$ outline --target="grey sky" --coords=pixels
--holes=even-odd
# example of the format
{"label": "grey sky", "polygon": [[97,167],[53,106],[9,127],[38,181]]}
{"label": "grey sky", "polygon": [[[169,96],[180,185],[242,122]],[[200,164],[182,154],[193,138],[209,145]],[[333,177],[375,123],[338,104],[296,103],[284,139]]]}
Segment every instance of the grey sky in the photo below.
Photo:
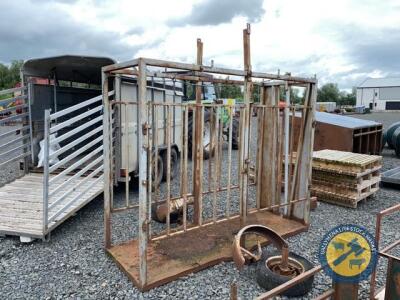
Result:
{"label": "grey sky", "polygon": [[205,64],[213,59],[216,65],[242,68],[242,31],[247,21],[252,23],[251,47],[253,68],[260,71],[274,72],[278,70],[304,76],[312,76],[316,74],[321,84],[328,82],[337,82],[341,88],[348,89],[369,77],[400,76],[400,61],[397,56],[400,51],[400,4],[395,0],[380,1],[340,0],[333,2],[310,0],[299,1],[281,0],[187,0],[152,0],[142,1],[120,0],[21,0],[17,1],[0,1],[0,62],[7,63],[14,59],[25,59],[66,54],[79,54],[108,56],[119,61],[126,60],[138,55],[158,58],[182,60],[188,62],[194,61],[196,37],[204,40]]}

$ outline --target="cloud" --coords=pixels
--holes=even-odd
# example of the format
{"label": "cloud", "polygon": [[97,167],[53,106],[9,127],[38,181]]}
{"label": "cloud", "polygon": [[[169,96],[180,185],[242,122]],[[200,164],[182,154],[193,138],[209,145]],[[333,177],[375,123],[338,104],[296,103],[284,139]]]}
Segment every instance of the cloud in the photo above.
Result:
{"label": "cloud", "polygon": [[206,0],[193,5],[192,9],[190,14],[181,18],[173,19],[168,22],[169,25],[173,26],[196,25],[194,26],[209,25],[216,25],[224,23],[228,23],[235,17],[240,16],[247,17],[249,22],[258,22],[262,17],[265,12],[262,6],[263,4],[263,0],[239,0],[235,1],[227,0]]}
{"label": "cloud", "polygon": [[[26,59],[40,57],[53,56],[65,54],[77,54],[97,56],[107,56],[117,60],[126,60],[132,58],[139,49],[146,46],[143,44],[137,44],[133,45],[124,40],[125,35],[119,32],[107,31],[93,27],[72,17],[65,11],[56,5],[50,3],[47,5],[37,5],[28,1],[23,1],[16,3],[5,1],[0,1],[0,39],[2,42],[0,49],[0,61],[8,62],[14,59]],[[135,32],[140,33],[139,28]]]}
{"label": "cloud", "polygon": [[348,50],[351,60],[358,65],[359,69],[365,71],[372,71],[376,69],[384,70],[389,73],[393,74],[394,73],[399,74],[400,70],[400,62],[399,58],[400,48],[400,43],[394,41],[400,41],[400,29],[372,30],[366,30],[359,28],[355,29],[348,36],[344,35],[346,39],[349,38],[353,41]]}

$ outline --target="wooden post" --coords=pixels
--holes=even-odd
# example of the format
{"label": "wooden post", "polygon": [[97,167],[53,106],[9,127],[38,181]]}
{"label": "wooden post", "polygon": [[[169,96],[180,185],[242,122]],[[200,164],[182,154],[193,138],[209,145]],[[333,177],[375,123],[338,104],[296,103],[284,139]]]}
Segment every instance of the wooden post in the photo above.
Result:
{"label": "wooden post", "polygon": [[293,182],[291,194],[291,200],[305,198],[307,198],[307,201],[298,203],[295,204],[292,213],[295,218],[303,220],[306,224],[309,223],[310,199],[310,194],[309,187],[311,183],[312,165],[313,144],[314,134],[314,121],[316,94],[316,84],[308,84],[305,102],[305,106],[302,123],[303,125],[300,130],[300,136],[299,141]]}
{"label": "wooden post", "polygon": [[[196,85],[196,96],[195,119],[195,125],[194,148],[192,144],[192,151],[195,151],[194,170],[195,177],[193,181],[194,201],[194,224],[198,225],[202,225],[202,167],[203,163],[202,161],[203,157],[202,152],[203,152],[202,137],[203,134],[202,129],[202,121],[203,123],[202,114],[202,109],[201,105],[202,101],[202,82],[198,81]],[[202,65],[203,55],[203,44],[201,39],[197,39],[197,55],[196,64],[200,66]]]}
{"label": "wooden post", "polygon": [[273,86],[266,86],[268,87],[263,87],[265,96],[262,104],[266,106],[262,122],[263,129],[263,135],[260,140],[262,152],[262,159],[260,163],[261,170],[260,171],[260,180],[258,184],[260,185],[260,207],[265,208],[276,204],[277,192],[277,163],[277,149],[278,151],[277,142],[277,115],[274,107],[277,107],[277,97],[276,93],[277,89]]}
{"label": "wooden post", "polygon": [[244,100],[245,108],[241,111],[244,113],[241,131],[240,143],[242,148],[240,160],[240,182],[239,182],[241,210],[240,214],[241,214],[240,220],[242,225],[246,224],[247,214],[248,179],[249,163],[249,140],[250,116],[250,106],[252,85],[251,78],[251,68],[250,45],[250,24],[247,24],[247,28],[243,30],[244,63],[245,78],[244,79]]}
{"label": "wooden post", "polygon": [[358,295],[359,283],[355,283],[337,282],[333,282],[333,286],[334,292],[333,300],[356,300],[358,299]]}

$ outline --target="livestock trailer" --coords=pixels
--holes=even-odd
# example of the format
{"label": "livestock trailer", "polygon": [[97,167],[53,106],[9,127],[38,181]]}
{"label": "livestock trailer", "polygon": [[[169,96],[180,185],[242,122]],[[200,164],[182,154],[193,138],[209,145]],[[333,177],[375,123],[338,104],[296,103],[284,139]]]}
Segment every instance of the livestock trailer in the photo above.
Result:
{"label": "livestock trailer", "polygon": [[[22,87],[0,91],[0,95],[7,95],[1,102],[19,102],[7,110],[10,114],[0,120],[0,170],[22,169],[13,181],[4,183],[0,188],[0,234],[16,235],[28,241],[34,238],[46,238],[52,230],[97,196],[103,192],[103,111],[101,81],[101,67],[116,63],[113,59],[103,57],[71,56],[64,56],[27,60],[21,70]],[[137,110],[127,111],[122,103],[112,114],[112,125],[115,129],[115,186],[120,180],[128,184],[138,171],[137,148],[138,143]],[[149,100],[180,103],[182,99],[182,89],[178,83],[172,84],[166,80],[156,82],[150,80],[147,84],[147,94]],[[127,75],[116,75],[115,86],[111,85],[109,96],[123,103],[136,102],[137,88],[136,80]],[[177,108],[173,111],[174,119],[172,130],[171,143],[175,160],[171,160],[172,171],[180,152],[180,115]],[[160,161],[159,166],[165,161],[166,137],[163,130],[166,114],[161,108],[159,111],[157,155]],[[159,179],[163,178],[162,167],[159,167]]]}

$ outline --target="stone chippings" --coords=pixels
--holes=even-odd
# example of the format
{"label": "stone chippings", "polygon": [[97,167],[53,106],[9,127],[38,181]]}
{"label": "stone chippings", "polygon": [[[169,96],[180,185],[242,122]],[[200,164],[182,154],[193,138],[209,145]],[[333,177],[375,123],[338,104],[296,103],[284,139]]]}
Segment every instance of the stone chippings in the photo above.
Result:
{"label": "stone chippings", "polygon": [[[229,299],[230,284],[235,281],[239,284],[239,295],[241,299],[251,299],[264,291],[255,282],[255,266],[248,266],[239,272],[232,262],[225,262],[197,273],[189,275],[145,293],[140,293],[103,250],[103,203],[100,196],[78,212],[75,217],[71,218],[53,232],[50,242],[36,241],[30,244],[21,244],[17,237],[0,237],[0,299]],[[290,244],[291,250],[304,256],[318,265],[317,251],[323,235],[334,226],[345,223],[360,224],[374,234],[376,213],[399,202],[400,191],[388,188],[382,188],[373,199],[361,202],[356,210],[322,203],[311,213],[311,225],[309,231],[288,239]],[[112,223],[115,229],[114,241],[126,240],[136,235],[135,221],[137,220],[137,211],[124,214],[117,214]],[[400,238],[399,215],[394,215],[385,219],[382,230],[384,239],[389,242]],[[304,299],[310,299],[320,294],[330,286],[331,280],[323,272],[315,277],[313,289]],[[400,160],[395,157],[391,151],[384,149],[383,170],[389,169],[399,164]],[[386,259],[380,259],[377,278],[378,286],[384,285],[386,270]],[[11,180],[15,173],[12,168],[0,171],[0,183]],[[363,281],[360,288],[360,299],[367,299],[369,286],[368,281]],[[205,216],[211,216],[210,205],[206,204]],[[218,211],[223,212],[225,200],[221,200]],[[232,200],[231,208],[236,210],[238,201]],[[224,163],[222,173],[227,174],[227,167]],[[162,228],[152,222],[155,231]],[[386,114],[381,114],[377,116],[381,118]],[[231,172],[236,172],[236,165]],[[249,192],[254,196],[254,191]],[[238,197],[233,194],[233,199]]]}

